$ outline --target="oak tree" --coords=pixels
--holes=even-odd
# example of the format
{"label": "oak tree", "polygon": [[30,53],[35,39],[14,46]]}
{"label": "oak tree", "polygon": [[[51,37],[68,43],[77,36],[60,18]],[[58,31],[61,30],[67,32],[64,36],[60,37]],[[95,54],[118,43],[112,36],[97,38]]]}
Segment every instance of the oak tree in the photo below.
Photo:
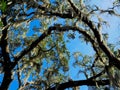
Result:
{"label": "oak tree", "polygon": [[[105,33],[105,27],[109,27],[107,19],[103,18],[106,16],[114,17],[118,19],[120,18],[120,14],[119,10],[120,6],[119,0],[110,1],[111,6],[107,8],[103,8],[99,5],[92,4],[92,0],[1,0],[0,3],[0,69],[1,79],[0,90],[8,90],[12,81],[17,80],[18,84],[18,90],[28,90],[32,89],[37,90],[62,90],[71,88],[74,90],[78,90],[80,86],[84,85],[89,86],[94,86],[99,89],[103,88],[108,89],[107,85],[116,88],[120,88],[120,78],[119,74],[120,64],[120,50],[117,48],[120,44],[111,44],[108,40],[111,36],[107,33]],[[80,43],[84,43],[87,47],[88,44],[92,49],[93,55],[85,55],[78,50],[72,53],[68,46],[71,41],[77,39],[75,38],[79,38],[76,43],[72,43],[72,45]],[[75,80],[69,76],[70,70],[73,67],[77,67],[77,71],[80,73],[73,73],[78,75],[84,74],[86,80]],[[104,3],[104,0],[101,0],[101,3]],[[120,43],[120,41],[118,38],[117,42]],[[73,58],[71,63],[71,61],[71,57],[75,57]]]}

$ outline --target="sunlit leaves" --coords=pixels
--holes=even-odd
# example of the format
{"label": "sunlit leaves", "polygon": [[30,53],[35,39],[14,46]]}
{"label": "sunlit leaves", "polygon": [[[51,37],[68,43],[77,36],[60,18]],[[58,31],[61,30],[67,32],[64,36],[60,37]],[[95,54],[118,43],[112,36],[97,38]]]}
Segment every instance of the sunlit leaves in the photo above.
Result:
{"label": "sunlit leaves", "polygon": [[74,52],[74,57],[77,61],[79,56],[80,58],[82,55],[82,53],[78,52]]}
{"label": "sunlit leaves", "polygon": [[[63,81],[64,76],[62,77],[60,77],[64,74],[63,73],[68,71],[69,70],[68,65],[69,57],[69,53],[67,49],[64,41],[63,34],[53,33],[55,34],[48,36],[50,37],[47,37],[35,48],[27,55],[23,58],[24,60],[22,61],[23,65],[21,68],[23,68],[23,72],[25,69],[25,71],[31,67],[32,67],[31,70],[32,70],[31,75],[33,72],[37,74],[35,75],[39,75],[41,73],[43,75],[43,79],[41,80],[47,80],[45,85],[43,82],[42,82],[44,85],[44,87],[47,87],[50,85],[57,83],[59,83]],[[45,68],[44,66],[45,64]],[[47,86],[46,85],[47,83]]]}
{"label": "sunlit leaves", "polygon": [[[8,25],[10,26],[8,30],[8,43],[10,50],[10,58],[12,58],[11,62],[14,62],[14,57],[18,57],[21,51],[25,51],[29,50],[19,61],[17,64],[18,65],[18,69],[15,67],[13,71],[16,72],[16,71],[21,73],[21,77],[22,81],[26,81],[20,86],[26,86],[24,88],[28,90],[31,88],[39,89],[37,90],[45,89],[49,88],[49,87],[57,85],[67,81],[66,76],[68,79],[69,69],[72,68],[77,67],[78,73],[84,73],[85,77],[87,78],[95,75],[99,72],[104,69],[105,65],[106,65],[110,64],[109,63],[105,61],[108,61],[107,55],[101,50],[101,47],[98,47],[102,44],[102,40],[100,44],[94,35],[94,31],[101,30],[100,26],[105,25],[103,20],[99,17],[98,12],[99,12],[103,11],[98,8],[99,7],[94,8],[89,6],[85,6],[84,3],[85,0],[72,0],[72,1],[75,5],[86,17],[79,15],[74,10],[70,5],[67,0],[28,0],[17,2],[19,4],[13,3],[17,1],[16,0],[12,2],[8,6],[7,5],[5,0],[2,0],[0,4],[0,8],[2,12],[1,14],[5,12],[7,9],[7,7],[10,6],[8,9],[11,12],[8,13],[7,20]],[[67,43],[66,39],[70,41],[76,39],[76,37],[80,37],[76,43],[72,43],[72,45],[74,44],[78,45],[79,40],[86,43],[91,42],[91,47],[93,47],[96,52],[95,55],[88,55],[84,54],[77,49],[78,50],[71,54],[69,53],[75,48],[70,49],[65,46],[69,44],[70,43]],[[81,28],[83,33],[86,31],[86,35],[82,35],[79,31],[79,34],[72,30],[67,30],[63,32],[61,31],[63,30],[56,31],[60,28],[58,27],[63,27],[66,26],[70,26],[77,27]],[[108,45],[108,46],[117,57],[120,56],[117,54],[119,54],[117,50],[115,52],[115,45],[109,44]],[[42,35],[46,37],[40,41],[37,45],[34,46],[32,43]],[[102,33],[103,37],[102,37],[104,41],[107,41],[109,38],[107,33]],[[48,30],[57,25],[59,25],[58,26],[47,35]],[[4,23],[0,21],[0,30]],[[98,78],[100,79],[107,78],[106,74],[105,76]],[[111,10],[112,11],[108,11],[109,14],[113,14],[115,13]],[[33,45],[32,50],[31,50],[29,46],[32,44]],[[85,36],[90,34],[91,39]],[[93,9],[101,10],[97,12],[93,10]],[[71,63],[70,61],[71,57],[73,59]],[[31,84],[30,81],[31,78],[33,82]],[[92,21],[95,25],[93,28]],[[85,23],[86,22],[90,24],[90,25],[85,24]],[[68,15],[68,19],[67,16],[62,16],[64,15]],[[85,20],[89,19],[93,21]],[[68,65],[70,64],[74,65],[72,66]],[[27,87],[26,84],[30,84]],[[28,46],[28,50],[24,49],[27,48]],[[93,32],[91,29],[94,29]],[[15,4],[12,6],[10,5]]]}
{"label": "sunlit leaves", "polygon": [[92,57],[87,55],[83,55],[79,52],[75,52],[74,55],[75,61],[73,65],[75,66],[86,67],[87,65],[91,65]]}

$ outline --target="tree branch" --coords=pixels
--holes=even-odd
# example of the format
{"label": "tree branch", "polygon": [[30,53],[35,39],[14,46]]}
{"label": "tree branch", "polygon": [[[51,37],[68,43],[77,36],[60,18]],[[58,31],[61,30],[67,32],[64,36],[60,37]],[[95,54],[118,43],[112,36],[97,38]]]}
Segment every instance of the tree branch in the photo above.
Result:
{"label": "tree branch", "polygon": [[14,68],[18,61],[25,55],[37,46],[39,42],[40,42],[49,35],[50,35],[53,30],[56,30],[62,32],[70,30],[77,31],[80,33],[81,33],[85,36],[90,39],[91,43],[95,43],[94,39],[92,39],[92,37],[85,31],[80,28],[76,27],[68,26],[60,27],[56,26],[52,26],[50,27],[49,27],[47,31],[43,33],[40,37],[33,42],[32,43],[31,45],[26,48],[22,51],[21,52],[18,56],[16,56],[13,63],[12,68]]}
{"label": "tree branch", "polygon": [[11,84],[12,79],[11,75],[12,76],[11,70],[12,72],[12,69],[10,69],[11,62],[9,54],[9,49],[7,40],[8,38],[8,29],[9,25],[7,25],[6,17],[7,18],[6,16],[3,16],[1,20],[2,20],[3,24],[4,28],[3,26],[1,41],[0,40],[0,45],[2,53],[3,59],[4,60],[3,63],[4,77],[2,83],[0,87],[0,90],[7,90],[9,86],[10,82]]}
{"label": "tree branch", "polygon": [[2,31],[2,35],[0,43],[2,54],[4,61],[4,65],[6,65],[10,62],[9,51],[8,42],[7,41],[8,37],[7,33],[8,35],[8,29],[9,25],[8,27],[6,20],[6,17],[3,17],[2,20],[4,26]]}
{"label": "tree branch", "polygon": [[[44,16],[57,16],[62,18],[69,18],[69,19],[72,19],[73,18],[76,17],[74,14],[67,12],[66,13],[59,13],[59,12],[56,12],[55,11],[53,12],[52,10],[48,10],[46,12],[32,12],[28,14],[25,14],[25,13],[24,14],[19,14],[19,16],[30,16],[30,15],[35,15],[35,16],[38,16],[38,15],[44,15]],[[39,5],[38,9],[43,9],[43,10],[45,9],[46,10],[47,8],[44,7]],[[43,9],[44,8],[44,9]],[[24,20],[23,21],[24,21]]]}
{"label": "tree branch", "polygon": [[65,90],[67,88],[72,88],[73,87],[85,85],[90,86],[96,86],[96,82],[98,85],[109,85],[110,84],[109,80],[96,80],[98,81],[91,80],[87,79],[89,80],[83,80],[75,81],[71,81],[64,83],[61,84],[56,87],[57,86],[50,88],[46,89],[49,90]]}
{"label": "tree branch", "polygon": [[85,14],[80,11],[71,1],[72,0],[68,0],[68,2],[69,2],[71,6],[74,10],[76,13],[77,14],[78,14],[82,21],[87,24],[92,31],[93,31],[94,35],[96,38],[100,48],[102,49],[104,53],[108,56],[110,64],[113,65],[115,65],[119,70],[120,68],[120,60],[117,58],[115,56],[112,52],[108,47],[105,42],[105,41],[102,40],[102,37],[96,26],[95,26],[91,20],[89,20],[89,17]]}
{"label": "tree branch", "polygon": [[60,84],[60,85],[48,88],[47,90],[57,90],[55,89],[60,90],[64,90],[64,89],[73,87],[85,85],[90,86],[96,86],[96,84],[99,85],[109,85],[110,83],[108,79],[106,80],[94,80],[98,77],[99,77],[105,73],[105,70],[102,71],[96,75],[87,79],[88,80],[81,80],[75,81],[71,81],[64,83]]}
{"label": "tree branch", "polygon": [[[95,43],[94,39],[84,30],[80,29],[82,28],[71,26],[62,26],[64,27],[58,26],[53,26],[49,27],[47,31],[43,33],[40,37],[33,42],[32,43],[32,44],[23,50],[19,55],[15,57],[15,61],[12,66],[14,66],[13,69],[17,63],[22,57],[28,53],[34,48],[38,45],[39,41],[40,42],[46,37],[51,34],[52,31],[56,30],[60,32],[69,31],[70,30],[77,31],[82,34],[86,37],[89,38],[89,39],[91,43]],[[57,90],[62,90],[64,88],[76,86],[81,85],[96,85],[96,82],[101,85],[105,85],[110,83],[108,83],[109,81],[108,80],[98,81],[93,81],[93,78],[94,78],[98,77],[96,76],[94,77],[92,78],[87,80],[77,81],[64,83],[59,86],[60,89]],[[101,75],[103,74],[100,74],[97,76]],[[92,82],[94,83],[91,83]]]}
{"label": "tree branch", "polygon": [[46,31],[37,39],[33,42],[32,43],[31,45],[26,48],[22,51],[21,52],[18,56],[16,56],[13,63],[11,68],[14,68],[18,62],[22,57],[28,53],[37,46],[39,42],[40,42],[46,37],[49,35],[50,35],[50,34],[53,29],[51,28],[49,28],[48,31]]}

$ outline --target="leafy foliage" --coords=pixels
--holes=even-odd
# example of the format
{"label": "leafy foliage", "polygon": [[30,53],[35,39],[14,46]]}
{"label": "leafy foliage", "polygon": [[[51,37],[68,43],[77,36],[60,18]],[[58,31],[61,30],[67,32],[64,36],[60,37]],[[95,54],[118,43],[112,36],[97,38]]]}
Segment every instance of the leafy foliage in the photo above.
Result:
{"label": "leafy foliage", "polygon": [[[1,82],[0,90],[6,90],[10,87],[10,83],[17,78],[19,85],[18,89],[21,90],[35,89],[36,90],[61,90],[71,88],[74,90],[78,90],[81,85],[93,86],[97,89],[103,89],[107,88],[106,85],[112,86],[115,88],[120,88],[120,82],[115,79],[120,79],[119,75],[118,77],[120,67],[119,48],[118,50],[119,44],[114,44],[109,42],[110,37],[109,31],[107,32],[105,31],[105,27],[108,27],[110,22],[104,19],[105,15],[119,18],[120,14],[116,11],[119,9],[119,1],[116,0],[112,2],[111,8],[103,9],[98,5],[92,5],[92,2],[88,0],[24,0],[2,0],[0,3],[0,34],[0,70],[1,70],[0,74],[4,76]],[[77,72],[73,73],[77,76],[82,75],[86,78],[83,80],[79,77],[77,82],[70,76],[72,68],[76,68]],[[91,56],[89,53],[85,54],[87,52],[87,48],[85,52],[82,47],[81,50],[76,50],[76,47],[80,47],[79,43],[85,47],[89,46],[89,49],[93,52]],[[74,48],[70,49],[69,45],[75,46]],[[78,42],[73,43],[75,39]]]}
{"label": "leafy foliage", "polygon": [[3,12],[5,12],[7,8],[7,4],[6,1],[2,0],[1,2],[0,0],[0,10]]}

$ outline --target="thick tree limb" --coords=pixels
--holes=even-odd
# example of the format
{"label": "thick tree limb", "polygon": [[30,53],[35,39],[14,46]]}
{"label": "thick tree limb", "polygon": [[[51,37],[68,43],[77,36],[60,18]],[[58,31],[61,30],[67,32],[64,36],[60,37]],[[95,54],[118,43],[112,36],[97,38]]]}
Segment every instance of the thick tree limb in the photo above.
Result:
{"label": "thick tree limb", "polygon": [[[86,37],[90,39],[89,40],[93,43],[95,43],[94,39],[84,30],[81,29],[81,28],[69,26],[62,26],[64,27],[56,26],[52,26],[50,27],[49,27],[48,31],[43,33],[42,35],[29,46],[25,49],[16,57],[15,56],[15,60],[14,64],[15,66],[17,62],[25,55],[38,45],[38,43],[44,39],[46,37],[51,34],[52,31],[56,30],[60,32],[69,31],[70,30],[77,31],[82,34]],[[61,88],[57,90],[62,90],[64,88],[71,87],[79,85],[85,85],[83,84],[87,85],[96,85],[96,82],[92,80],[95,78],[103,74],[103,72],[101,72],[101,73],[89,79],[90,81],[89,83],[85,83],[89,81],[82,80],[84,81],[74,81],[75,84],[72,83],[74,82],[69,82],[64,84],[60,84],[62,85],[58,88]],[[105,81],[105,83],[104,82],[103,80],[103,82],[99,81],[96,81],[100,84],[104,84],[109,83],[107,82],[109,81]],[[90,82],[94,82],[91,84],[90,83]],[[68,86],[65,85],[68,84]]]}
{"label": "thick tree limb", "polygon": [[109,85],[109,83],[110,85],[109,80],[100,80],[96,81],[92,80],[80,80],[78,81],[71,81],[64,83],[61,84],[56,87],[49,88],[46,90],[65,90],[67,88],[72,88],[73,87],[85,85],[90,86],[96,86],[96,84],[101,85]]}
{"label": "thick tree limb", "polygon": [[13,64],[11,68],[14,68],[17,64],[20,59],[25,55],[28,53],[37,46],[39,42],[43,40],[43,39],[49,35],[50,35],[50,34],[53,29],[51,28],[49,28],[48,31],[44,32],[40,37],[33,42],[32,43],[32,44],[23,50],[19,55],[15,57]]}
{"label": "thick tree limb", "polygon": [[0,43],[2,54],[4,60],[4,64],[8,64],[10,62],[9,51],[7,39],[8,39],[8,34],[7,36],[8,32],[8,27],[9,27],[6,22],[6,17],[3,17],[2,20],[4,27],[2,31],[2,35]]}
{"label": "thick tree limb", "polygon": [[71,81],[64,83],[61,84],[57,86],[48,88],[47,90],[57,90],[55,89],[60,90],[65,90],[67,88],[72,88],[73,87],[85,85],[90,86],[96,86],[96,84],[99,85],[109,85],[110,84],[109,80],[94,80],[98,77],[99,77],[105,73],[105,70],[102,71],[96,75],[95,76],[88,78],[90,79],[85,80]]}
{"label": "thick tree limb", "polygon": [[[17,63],[22,57],[28,53],[34,48],[38,45],[39,41],[40,42],[46,37],[51,34],[52,31],[56,30],[60,32],[69,31],[70,30],[77,31],[82,34],[86,37],[90,39],[89,40],[92,42],[90,43],[95,43],[94,39],[84,30],[80,29],[82,28],[71,26],[62,26],[64,27],[58,26],[50,26],[52,27],[48,27],[50,28],[45,32],[36,40],[29,46],[22,51],[19,55],[15,57],[15,61],[12,66],[14,66],[13,69],[15,66],[16,64],[17,66]],[[80,85],[83,83],[83,85],[87,82],[83,80],[84,81],[76,82],[81,84]],[[89,83],[86,84],[91,85]],[[92,80],[92,79],[93,78],[89,79]],[[71,81],[70,84],[71,86]],[[100,83],[102,82],[97,82]],[[64,86],[63,83],[62,85]],[[77,85],[79,84],[74,84]],[[67,84],[69,84],[68,82]]]}
{"label": "thick tree limb", "polygon": [[16,63],[25,55],[38,45],[38,43],[42,41],[43,39],[49,35],[50,35],[53,30],[61,31],[61,32],[70,30],[77,31],[80,33],[82,33],[82,34],[90,39],[91,39],[92,42],[94,42],[94,38],[93,40],[90,35],[85,31],[79,28],[70,26],[59,27],[57,26],[52,26],[54,27],[49,27],[49,29],[45,32],[37,39],[33,42],[32,43],[31,45],[26,48],[17,56],[16,56],[12,66],[12,68],[16,67],[14,66],[18,64]]}
{"label": "thick tree limb", "polygon": [[2,31],[2,35],[0,43],[1,49],[2,51],[3,61],[4,59],[3,64],[4,75],[2,83],[0,87],[0,90],[7,90],[9,86],[10,82],[11,84],[12,79],[11,75],[12,76],[11,70],[12,72],[12,69],[10,69],[11,62],[9,54],[8,41],[7,43],[8,35],[8,29],[9,25],[8,27],[6,20],[6,16],[3,16],[2,19],[3,25],[4,27]]}
{"label": "thick tree limb", "polygon": [[[7,25],[6,18],[2,18],[3,25],[6,27],[3,29],[2,36],[0,44],[2,51],[2,55],[4,60],[3,64],[4,68],[4,73],[5,71],[3,81],[0,87],[0,90],[7,90],[10,83],[11,83],[12,79],[12,72],[11,74],[12,69],[16,66],[19,60],[33,49],[37,46],[39,42],[40,42],[46,37],[51,34],[52,31],[55,30],[63,31],[72,30],[79,31],[77,32],[81,33],[88,38],[92,42],[90,43],[95,43],[94,39],[85,31],[79,28],[75,27],[65,26],[67,27],[58,27],[54,26],[49,28],[48,31],[45,32],[29,46],[22,51],[19,55],[15,57],[14,62],[11,64],[9,53],[8,47],[7,36],[7,31],[8,27]],[[101,40],[101,36],[94,24],[89,19],[86,15],[82,14],[82,12],[80,12],[78,8],[77,10],[73,3],[69,0],[68,0],[75,11],[81,18],[81,20],[89,26],[93,32],[95,36],[96,37],[100,47],[101,47],[101,48],[106,54],[109,58],[111,62],[113,62],[114,65],[120,69],[120,64],[117,58],[115,58],[114,54],[110,51],[106,44]],[[64,89],[68,87],[72,87],[82,85],[96,85],[96,82],[101,85],[105,85],[109,84],[109,80],[95,81],[93,79],[89,79],[87,80],[75,81],[64,83],[59,85],[58,90],[60,90]],[[54,16],[58,16],[64,18],[71,18],[69,19],[73,18],[73,15],[68,13],[63,13],[63,14],[55,12],[50,12],[50,11],[47,13],[43,13],[43,15]],[[39,5],[38,9],[39,8],[43,10],[46,11],[45,7],[41,7]],[[53,90],[56,88],[52,88]]]}
{"label": "thick tree limb", "polygon": [[119,70],[120,68],[120,60],[117,58],[115,56],[112,52],[108,47],[104,41],[103,41],[100,33],[97,28],[93,23],[91,20],[89,20],[88,16],[83,13],[75,6],[71,0],[68,0],[68,2],[69,2],[71,6],[74,10],[76,13],[77,14],[78,14],[82,21],[87,24],[92,31],[93,31],[94,35],[96,38],[100,48],[102,49],[104,53],[108,56],[110,64],[115,65]]}

